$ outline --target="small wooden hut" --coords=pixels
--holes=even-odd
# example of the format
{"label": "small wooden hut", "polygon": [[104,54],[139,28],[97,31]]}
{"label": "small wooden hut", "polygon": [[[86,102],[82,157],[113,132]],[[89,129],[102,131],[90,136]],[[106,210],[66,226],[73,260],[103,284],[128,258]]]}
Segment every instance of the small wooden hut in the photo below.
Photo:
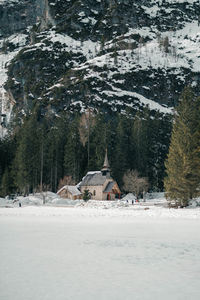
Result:
{"label": "small wooden hut", "polygon": [[82,195],[79,189],[75,186],[66,185],[62,187],[57,193],[61,198],[65,198],[73,200],[80,199],[82,198]]}

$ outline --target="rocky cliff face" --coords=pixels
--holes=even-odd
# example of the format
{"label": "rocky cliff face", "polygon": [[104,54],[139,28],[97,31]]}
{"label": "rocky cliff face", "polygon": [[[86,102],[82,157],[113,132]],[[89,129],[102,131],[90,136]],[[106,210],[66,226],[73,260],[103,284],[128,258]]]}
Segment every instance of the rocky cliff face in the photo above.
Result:
{"label": "rocky cliff face", "polygon": [[191,85],[197,95],[200,91],[200,7],[199,0],[144,0],[138,1],[128,0],[34,0],[12,1],[0,0],[0,9],[1,47],[0,58],[1,78],[1,103],[12,101],[17,114],[29,112],[38,101],[44,108],[44,112],[48,110],[53,114],[60,112],[64,109],[71,110],[83,110],[88,107],[125,111],[127,107],[133,111],[141,110],[147,105],[152,111],[158,110],[162,113],[171,113],[171,109],[176,105],[181,92],[186,85]]}
{"label": "rocky cliff face", "polygon": [[1,37],[9,37],[11,34],[19,32],[25,30],[30,26],[32,26],[37,22],[37,18],[41,16],[43,13],[44,9],[44,5],[41,5],[43,1],[21,0],[22,1],[14,0],[7,1],[5,0],[1,0],[0,3],[0,33]]}

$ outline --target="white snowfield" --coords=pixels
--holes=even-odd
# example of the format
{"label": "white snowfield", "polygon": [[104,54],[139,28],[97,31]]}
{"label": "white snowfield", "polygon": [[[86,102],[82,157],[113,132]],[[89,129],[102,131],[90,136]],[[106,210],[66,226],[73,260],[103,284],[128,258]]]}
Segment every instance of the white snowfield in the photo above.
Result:
{"label": "white snowfield", "polygon": [[120,201],[112,201],[108,202],[104,201],[97,201],[91,200],[86,203],[82,200],[82,201],[77,200],[77,201],[61,199],[58,199],[51,204],[47,204],[43,206],[38,205],[22,204],[22,208],[19,208],[17,203],[15,207],[9,207],[6,204],[4,207],[0,207],[0,218],[5,216],[10,217],[40,217],[49,218],[54,217],[73,218],[92,219],[100,217],[113,219],[120,218],[131,222],[133,218],[158,219],[164,219],[162,218],[171,219],[196,219],[200,221],[200,208],[193,208],[191,207],[183,209],[170,209],[156,202],[156,204],[150,202],[135,204],[128,203]]}
{"label": "white snowfield", "polygon": [[172,300],[200,300],[199,280],[200,276],[200,208],[174,209],[169,209],[162,206],[164,199],[151,199],[145,204],[130,204],[125,201],[107,202],[90,201],[86,204],[81,201],[72,203],[73,201],[61,199],[59,205],[57,195],[50,194],[53,204],[40,205],[36,202],[37,196],[28,196],[33,200],[22,203],[22,207],[4,205],[7,200],[1,198],[0,219],[0,252],[1,256],[0,265],[0,300],[7,300],[126,300],[153,300],[157,299]]}

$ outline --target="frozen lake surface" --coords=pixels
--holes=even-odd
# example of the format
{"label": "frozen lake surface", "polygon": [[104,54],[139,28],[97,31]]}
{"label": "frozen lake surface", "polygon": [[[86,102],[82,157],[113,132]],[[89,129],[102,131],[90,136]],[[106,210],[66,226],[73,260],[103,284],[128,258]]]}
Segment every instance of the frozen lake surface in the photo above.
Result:
{"label": "frozen lake surface", "polygon": [[140,214],[137,208],[131,210],[121,209],[83,208],[26,207],[22,208],[0,208],[0,215],[0,300],[123,300],[136,299],[147,300],[163,299],[178,300],[188,299],[195,300],[200,299],[199,279],[200,275],[200,221],[198,209],[188,210],[171,210],[162,208],[151,208],[146,212],[143,208]]}

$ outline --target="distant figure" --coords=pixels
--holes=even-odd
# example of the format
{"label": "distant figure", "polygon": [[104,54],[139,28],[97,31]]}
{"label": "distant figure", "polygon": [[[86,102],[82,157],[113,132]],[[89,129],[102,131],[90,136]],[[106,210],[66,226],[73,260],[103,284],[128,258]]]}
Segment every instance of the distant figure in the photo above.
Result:
{"label": "distant figure", "polygon": [[134,200],[132,200],[132,206],[134,204]]}
{"label": "distant figure", "polygon": [[21,202],[19,202],[19,207],[21,207]]}

